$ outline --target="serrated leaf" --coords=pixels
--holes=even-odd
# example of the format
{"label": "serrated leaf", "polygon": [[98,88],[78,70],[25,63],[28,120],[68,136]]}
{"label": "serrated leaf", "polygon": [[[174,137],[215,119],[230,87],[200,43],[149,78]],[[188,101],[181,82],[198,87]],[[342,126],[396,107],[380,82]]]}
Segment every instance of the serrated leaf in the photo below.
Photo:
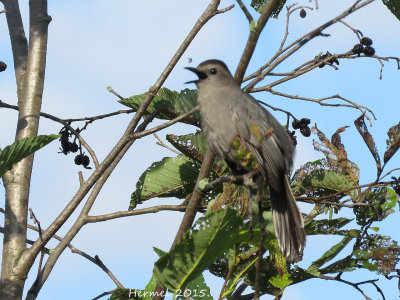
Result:
{"label": "serrated leaf", "polygon": [[205,282],[203,275],[199,275],[198,277],[188,283],[184,291],[181,291],[180,296],[177,295],[177,299],[181,300],[188,299],[209,300],[213,300],[210,289]]}
{"label": "serrated leaf", "polygon": [[152,300],[153,297],[152,296],[153,292],[156,290],[157,282],[157,281],[153,274],[150,280],[146,286],[144,290],[143,300]]}
{"label": "serrated leaf", "polygon": [[163,256],[155,263],[154,274],[161,285],[174,293],[178,290],[183,290],[189,282],[197,277],[206,269],[211,265],[216,258],[221,256],[225,251],[231,247],[235,240],[235,236],[239,229],[240,224],[242,224],[242,220],[233,209],[228,208],[200,218],[190,230],[185,234],[181,243],[177,244],[173,250]]}
{"label": "serrated leaf", "polygon": [[156,197],[175,197],[183,200],[187,195],[193,191],[198,175],[200,168],[200,164],[190,159],[183,155],[176,157],[164,157],[161,161],[153,163],[140,177],[136,185],[136,190],[132,193],[131,198],[130,210],[135,208],[139,204],[149,199]]}
{"label": "serrated leaf", "polygon": [[362,206],[354,208],[354,212],[356,216],[357,223],[361,226],[367,225],[372,221],[380,221],[385,218],[390,214],[394,212],[393,208],[397,205],[398,196],[394,190],[388,187],[383,186],[381,187],[375,188],[368,192],[365,196],[364,203],[372,205],[370,206]]}
{"label": "serrated leaf", "polygon": [[[304,194],[308,196],[323,196],[349,189],[354,186],[354,183],[345,175],[341,173],[324,169],[318,166],[310,166],[306,164],[296,171],[292,185],[294,186],[293,191],[296,195]],[[345,194],[354,196],[355,191],[350,190],[350,191],[345,192]]]}
{"label": "serrated leaf", "polygon": [[[204,135],[201,131],[195,132],[197,133],[178,136],[171,134],[166,136],[167,140],[178,150],[190,158],[194,159],[200,163],[203,161],[205,154],[209,146]],[[217,158],[214,162],[213,167],[213,171],[220,177],[227,169],[227,165],[225,161]]]}
{"label": "serrated leaf", "polygon": [[400,2],[397,0],[383,0],[383,2],[394,15],[400,20]]}
{"label": "serrated leaf", "polygon": [[304,226],[307,233],[307,235],[318,234],[336,234],[338,230],[344,226],[352,221],[352,219],[342,218],[338,218],[336,219],[329,219],[316,220],[312,219],[305,222]]}
{"label": "serrated leaf", "polygon": [[363,139],[371,153],[376,163],[378,177],[379,177],[382,171],[380,158],[376,145],[372,136],[369,132],[364,120],[364,114],[357,118],[354,122],[354,123],[358,131],[363,138]]}
{"label": "serrated leaf", "polygon": [[[156,118],[170,120],[194,108],[197,104],[197,90],[184,89],[179,93],[165,88],[161,88],[147,109],[147,113],[152,113],[155,109],[159,109]],[[136,111],[144,101],[148,93],[137,95],[118,101],[122,104]],[[200,123],[200,116],[198,112],[182,120],[181,122],[199,127]]]}
{"label": "serrated leaf", "polygon": [[332,247],[321,256],[320,258],[313,262],[307,270],[307,272],[313,275],[314,276],[318,277],[320,274],[319,268],[324,264],[328,262],[333,259],[336,255],[340,253],[343,249],[353,238],[352,236],[345,236],[341,241]]}
{"label": "serrated leaf", "polygon": [[384,155],[384,163],[386,164],[397,151],[400,147],[400,122],[396,125],[391,127],[387,132],[388,138],[386,142],[387,144],[387,149]]}
{"label": "serrated leaf", "polygon": [[280,289],[284,289],[286,287],[291,283],[293,282],[289,277],[287,273],[284,273],[284,274],[276,276],[270,279],[269,282],[270,283],[274,286]]}
{"label": "serrated leaf", "polygon": [[38,135],[40,136],[30,137],[15,141],[12,145],[6,146],[0,153],[0,177],[2,177],[7,171],[11,169],[13,165],[50,143],[52,141],[60,137],[60,135]]}
{"label": "serrated leaf", "polygon": [[156,252],[156,254],[160,257],[165,254],[168,253],[156,247],[153,247],[154,252]]}

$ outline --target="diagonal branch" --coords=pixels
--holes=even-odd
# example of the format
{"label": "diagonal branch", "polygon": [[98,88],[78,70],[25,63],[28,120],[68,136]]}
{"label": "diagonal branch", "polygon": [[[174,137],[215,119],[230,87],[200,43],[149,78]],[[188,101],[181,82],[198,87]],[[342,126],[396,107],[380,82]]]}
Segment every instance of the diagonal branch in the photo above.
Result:
{"label": "diagonal branch", "polygon": [[241,83],[248,66],[251,58],[253,54],[260,35],[263,30],[275,7],[279,0],[271,0],[265,5],[261,14],[257,22],[256,31],[250,31],[250,33],[244,50],[235,73],[234,78],[236,82]]}

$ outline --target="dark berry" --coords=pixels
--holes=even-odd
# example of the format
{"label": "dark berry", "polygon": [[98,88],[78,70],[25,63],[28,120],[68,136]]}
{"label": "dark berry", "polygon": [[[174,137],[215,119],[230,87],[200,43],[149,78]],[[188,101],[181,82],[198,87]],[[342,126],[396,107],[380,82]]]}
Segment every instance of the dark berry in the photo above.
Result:
{"label": "dark berry", "polygon": [[323,63],[319,65],[319,68],[323,68],[325,65],[325,63]]}
{"label": "dark berry", "polygon": [[306,11],[303,9],[301,9],[300,13],[300,17],[303,18],[307,17],[306,16]]}
{"label": "dark berry", "polygon": [[363,37],[360,42],[361,42],[362,45],[366,46],[370,46],[374,43],[373,42],[370,38],[366,37]]}
{"label": "dark berry", "polygon": [[74,143],[70,143],[69,148],[70,146],[70,151],[74,153],[76,153],[78,151],[79,147],[76,143],[75,141]]}
{"label": "dark berry", "polygon": [[357,44],[353,47],[352,52],[355,54],[361,54],[364,50],[364,48],[362,44]]}
{"label": "dark berry", "polygon": [[294,119],[292,123],[293,130],[294,129],[299,129],[301,125],[301,121],[300,121],[296,119]]}
{"label": "dark berry", "polygon": [[302,118],[300,121],[301,124],[305,125],[309,125],[310,123],[310,119],[308,118]]}
{"label": "dark berry", "polygon": [[301,128],[300,126],[300,131],[303,136],[308,137],[311,135],[311,131],[309,127],[307,126],[302,126]]}
{"label": "dark berry", "polygon": [[373,56],[375,54],[375,50],[374,48],[370,46],[366,46],[364,49],[363,53],[367,56]]}
{"label": "dark berry", "polygon": [[74,160],[76,165],[80,165],[83,164],[83,159],[84,155],[82,154],[78,154],[75,158]]}
{"label": "dark berry", "polygon": [[82,162],[82,164],[85,168],[89,165],[90,161],[89,157],[87,155],[83,155]]}
{"label": "dark berry", "polygon": [[7,65],[2,61],[0,61],[0,72],[5,71],[7,67]]}

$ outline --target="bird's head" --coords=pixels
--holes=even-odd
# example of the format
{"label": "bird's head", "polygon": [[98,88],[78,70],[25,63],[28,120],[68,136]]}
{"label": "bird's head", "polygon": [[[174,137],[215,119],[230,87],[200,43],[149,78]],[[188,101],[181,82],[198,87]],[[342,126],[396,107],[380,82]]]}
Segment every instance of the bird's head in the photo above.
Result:
{"label": "bird's head", "polygon": [[198,80],[190,81],[186,83],[195,83],[200,90],[204,86],[224,86],[232,82],[233,82],[233,78],[228,68],[225,63],[219,60],[211,59],[213,60],[208,60],[203,62],[196,67],[198,68],[188,67],[185,68],[193,72],[198,76]]}

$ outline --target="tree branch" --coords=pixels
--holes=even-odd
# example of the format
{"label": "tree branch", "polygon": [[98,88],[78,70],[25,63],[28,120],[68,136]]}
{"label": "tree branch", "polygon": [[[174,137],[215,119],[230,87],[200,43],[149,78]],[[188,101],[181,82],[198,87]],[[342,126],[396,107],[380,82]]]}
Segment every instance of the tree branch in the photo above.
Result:
{"label": "tree branch", "polygon": [[[29,1],[29,7],[30,15],[29,50],[28,50],[19,8],[18,1],[12,1],[4,0],[10,35],[12,44],[17,84],[19,114],[15,141],[28,137],[37,136],[44,83],[47,49],[48,25],[51,20],[47,13],[47,1],[43,0]],[[8,254],[3,256],[1,275],[0,299],[18,299],[22,297],[23,287],[26,277],[32,264],[20,266],[14,257],[20,257],[26,246],[26,228],[28,209],[29,193],[34,155],[32,154],[14,165],[3,177],[4,184],[6,191],[4,245],[3,252]],[[36,257],[41,249],[37,250]]]}
{"label": "tree branch", "polygon": [[246,71],[251,58],[254,52],[255,47],[258,41],[260,35],[272,13],[275,7],[279,0],[270,0],[264,7],[262,12],[257,22],[257,26],[255,31],[250,31],[246,46],[243,52],[237,68],[235,73],[234,78],[236,82],[241,83],[243,79],[245,72]]}
{"label": "tree branch", "polygon": [[147,208],[140,209],[128,211],[121,211],[103,215],[93,216],[87,216],[85,219],[85,223],[91,223],[102,222],[114,219],[131,216],[138,215],[154,213],[157,213],[161,211],[179,211],[184,212],[187,208],[187,206],[177,205],[158,205],[160,206],[155,206]]}
{"label": "tree branch", "polygon": [[255,85],[261,81],[274,69],[282,62],[314,38],[321,35],[323,30],[334,24],[340,20],[344,18],[355,11],[374,1],[375,0],[367,0],[362,3],[358,5],[357,4],[363,1],[358,0],[349,8],[341,14],[322,25],[303,36],[299,38],[289,45],[283,49],[278,50],[276,54],[263,66],[251,75],[255,78],[244,88],[245,91],[249,91],[253,89]]}

